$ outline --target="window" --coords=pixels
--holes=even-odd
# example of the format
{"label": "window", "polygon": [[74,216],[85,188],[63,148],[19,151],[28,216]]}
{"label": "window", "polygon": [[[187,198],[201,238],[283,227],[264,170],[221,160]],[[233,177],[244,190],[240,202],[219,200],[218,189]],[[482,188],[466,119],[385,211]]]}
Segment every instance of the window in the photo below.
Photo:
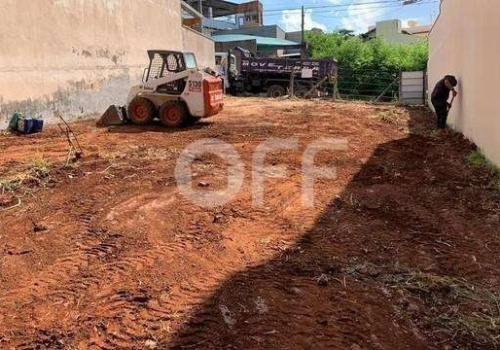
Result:
{"label": "window", "polygon": [[174,72],[178,70],[178,68],[179,64],[175,55],[173,54],[168,54],[166,58],[167,69],[172,72]]}
{"label": "window", "polygon": [[197,67],[197,63],[194,54],[190,53],[185,53],[184,56],[186,67],[188,69],[196,69]]}

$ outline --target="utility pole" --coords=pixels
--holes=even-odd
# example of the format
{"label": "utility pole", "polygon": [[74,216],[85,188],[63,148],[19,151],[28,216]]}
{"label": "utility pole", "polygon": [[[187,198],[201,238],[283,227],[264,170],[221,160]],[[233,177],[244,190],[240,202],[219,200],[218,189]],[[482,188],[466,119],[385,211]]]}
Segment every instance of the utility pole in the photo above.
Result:
{"label": "utility pole", "polygon": [[[199,8],[199,12],[203,17],[203,0],[199,0],[199,4],[198,2]],[[200,23],[199,26],[199,32],[202,33],[203,33],[203,18],[202,18]]]}
{"label": "utility pole", "polygon": [[305,34],[305,10],[304,6],[302,6],[301,11],[301,58],[304,59],[306,58],[306,53]]}

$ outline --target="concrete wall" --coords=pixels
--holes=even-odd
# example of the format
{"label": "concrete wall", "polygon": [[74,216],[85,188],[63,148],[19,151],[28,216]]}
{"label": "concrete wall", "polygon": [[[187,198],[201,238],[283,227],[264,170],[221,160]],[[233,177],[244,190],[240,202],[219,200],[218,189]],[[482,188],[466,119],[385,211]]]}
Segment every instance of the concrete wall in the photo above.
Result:
{"label": "concrete wall", "polygon": [[209,67],[213,69],[215,68],[215,44],[212,39],[201,34],[192,29],[187,27],[183,27],[182,32],[183,50],[189,52],[193,52],[195,53],[198,65],[201,68]]}
{"label": "concrete wall", "polygon": [[[124,104],[130,85],[139,82],[144,68],[148,62],[146,49],[163,49],[182,50],[185,42],[193,38],[192,34],[183,34],[181,22],[181,6],[179,0],[22,0],[2,0],[0,22],[0,128],[4,127],[9,116],[16,110],[33,115],[42,115],[50,121],[55,109],[67,117],[86,116],[103,112],[109,104]],[[197,40],[193,47],[202,49],[202,62],[208,62],[208,50]],[[210,43],[203,38],[201,42]]]}
{"label": "concrete wall", "polygon": [[498,59],[500,55],[500,44],[497,35],[500,25],[497,16],[500,11],[500,0],[481,0],[480,5],[476,1],[464,0],[443,0],[441,13],[430,35],[429,86],[431,92],[436,82],[448,73],[457,76],[459,83],[458,87],[459,95],[451,111],[450,122],[453,127],[462,132],[476,143],[492,161],[500,166],[500,105],[497,101],[498,95],[497,85],[500,80],[500,71],[498,67]]}

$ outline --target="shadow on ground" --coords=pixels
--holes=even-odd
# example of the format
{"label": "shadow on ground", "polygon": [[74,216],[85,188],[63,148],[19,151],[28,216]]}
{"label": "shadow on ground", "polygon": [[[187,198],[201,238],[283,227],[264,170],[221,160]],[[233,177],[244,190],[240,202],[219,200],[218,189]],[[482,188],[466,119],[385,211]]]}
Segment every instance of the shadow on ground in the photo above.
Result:
{"label": "shadow on ground", "polygon": [[388,349],[468,348],[487,349],[496,347],[500,330],[500,311],[495,290],[500,286],[500,267],[496,252],[500,249],[500,242],[498,237],[500,197],[491,184],[492,177],[486,170],[474,169],[467,164],[466,157],[475,147],[459,135],[450,133],[442,138],[432,137],[433,118],[429,113],[411,109],[409,137],[380,145],[341,195],[331,200],[317,220],[314,228],[307,232],[295,246],[263,265],[238,273],[225,282],[209,300],[195,309],[171,344],[163,344],[169,348],[210,349]]}
{"label": "shadow on ground", "polygon": [[187,127],[172,128],[166,127],[158,121],[154,121],[152,124],[146,125],[136,125],[130,124],[111,126],[106,127],[110,133],[144,133],[148,132],[171,133],[180,133],[191,130],[201,129],[209,126],[214,123],[210,121],[200,121],[193,125],[185,126]]}

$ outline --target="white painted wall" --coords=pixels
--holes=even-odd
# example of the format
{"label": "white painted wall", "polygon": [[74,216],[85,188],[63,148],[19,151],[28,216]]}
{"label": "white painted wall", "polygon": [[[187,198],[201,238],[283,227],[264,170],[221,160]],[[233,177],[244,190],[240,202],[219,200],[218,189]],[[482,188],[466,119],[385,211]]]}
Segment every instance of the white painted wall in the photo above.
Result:
{"label": "white painted wall", "polygon": [[194,52],[196,56],[197,61],[199,68],[204,68],[209,67],[213,69],[215,68],[215,44],[213,40],[209,37],[204,36],[190,28],[186,27],[183,27],[182,30],[183,50],[189,52]]}
{"label": "white painted wall", "polygon": [[500,1],[496,0],[443,0],[441,6],[441,13],[430,35],[429,82],[429,88],[431,93],[435,83],[447,74],[452,74],[458,77],[459,83],[458,87],[459,95],[451,111],[449,123],[456,129],[462,132],[479,146],[488,158],[500,166],[500,105],[497,85],[500,80],[500,70],[498,66],[500,55],[500,43],[498,39],[500,6]]}
{"label": "white painted wall", "polygon": [[16,110],[37,115],[41,114],[49,120],[57,108],[66,117],[81,117],[101,113],[111,104],[124,104],[131,84],[139,83],[144,67],[148,64],[147,49],[161,49],[182,50],[185,46],[198,55],[199,49],[202,62],[207,62],[210,49],[214,50],[213,42],[193,32],[186,39],[181,21],[181,0],[1,0],[0,11],[0,129],[4,127],[11,114]]}

